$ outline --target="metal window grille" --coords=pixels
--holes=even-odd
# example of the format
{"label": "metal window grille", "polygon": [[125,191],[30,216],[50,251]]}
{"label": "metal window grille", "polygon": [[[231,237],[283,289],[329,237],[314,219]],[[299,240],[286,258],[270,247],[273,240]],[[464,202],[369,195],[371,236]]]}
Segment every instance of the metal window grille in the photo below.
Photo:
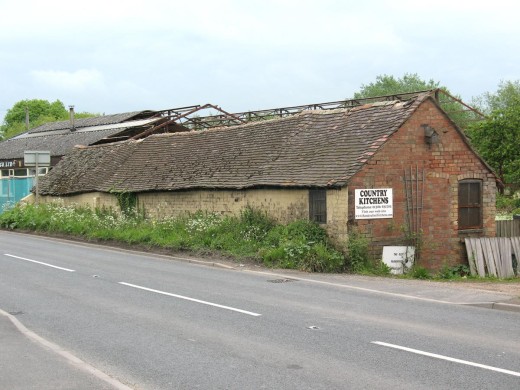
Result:
{"label": "metal window grille", "polygon": [[327,216],[326,209],[327,211],[326,202],[326,190],[322,189],[313,189],[309,191],[309,216],[310,220],[324,225],[327,221]]}
{"label": "metal window grille", "polygon": [[458,201],[459,211],[458,226],[460,230],[467,229],[482,229],[482,182],[479,180],[465,180],[460,182],[459,183]]}

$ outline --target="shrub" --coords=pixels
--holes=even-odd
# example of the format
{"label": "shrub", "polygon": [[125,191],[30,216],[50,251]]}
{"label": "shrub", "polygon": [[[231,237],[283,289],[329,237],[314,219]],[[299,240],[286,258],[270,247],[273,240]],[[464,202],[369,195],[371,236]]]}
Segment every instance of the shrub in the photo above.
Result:
{"label": "shrub", "polygon": [[347,263],[350,270],[355,273],[366,272],[373,268],[370,262],[370,259],[368,247],[368,240],[357,232],[353,231],[348,235],[347,252]]}
{"label": "shrub", "polygon": [[443,279],[453,279],[457,278],[466,277],[470,275],[470,270],[468,266],[464,264],[461,264],[453,266],[444,265],[439,272],[437,276],[438,278]]}

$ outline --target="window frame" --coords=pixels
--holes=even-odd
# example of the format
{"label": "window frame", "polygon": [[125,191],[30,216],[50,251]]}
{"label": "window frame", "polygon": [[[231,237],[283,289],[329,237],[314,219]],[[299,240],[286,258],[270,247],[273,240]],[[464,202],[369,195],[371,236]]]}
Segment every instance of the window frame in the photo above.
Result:
{"label": "window frame", "polygon": [[310,220],[319,224],[327,224],[327,193],[326,189],[317,188],[315,189],[309,189],[309,220]]}
{"label": "window frame", "polygon": [[[478,179],[465,179],[458,182],[458,193],[457,197],[458,205],[458,231],[471,230],[479,230],[483,229],[483,181]],[[478,214],[478,224],[474,225],[469,223],[469,221],[475,217],[468,214],[469,210],[477,210]],[[462,197],[462,191],[461,186],[468,186],[466,202],[462,202],[461,195]],[[478,187],[478,202],[472,201],[470,200],[475,197],[474,190],[476,184]],[[463,224],[464,220],[468,221],[468,223]]]}

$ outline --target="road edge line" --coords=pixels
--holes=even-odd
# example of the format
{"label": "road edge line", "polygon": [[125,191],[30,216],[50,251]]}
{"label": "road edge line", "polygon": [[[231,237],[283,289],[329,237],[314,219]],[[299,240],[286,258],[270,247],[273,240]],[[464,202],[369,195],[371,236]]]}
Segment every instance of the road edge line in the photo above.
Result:
{"label": "road edge line", "polygon": [[74,367],[82,371],[92,375],[101,380],[109,384],[118,390],[135,390],[89,364],[62,348],[58,345],[47,340],[25,327],[16,317],[1,309],[0,310],[0,314],[8,318],[21,334],[42,347],[49,350],[65,359],[70,364]]}

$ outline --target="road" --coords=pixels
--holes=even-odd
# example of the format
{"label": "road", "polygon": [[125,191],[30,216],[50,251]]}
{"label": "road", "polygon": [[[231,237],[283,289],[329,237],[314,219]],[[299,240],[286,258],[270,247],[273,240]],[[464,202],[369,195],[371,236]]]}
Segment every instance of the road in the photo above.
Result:
{"label": "road", "polygon": [[433,300],[408,299],[398,294],[380,294],[361,288],[346,288],[322,275],[319,282],[274,277],[268,273],[225,269],[172,260],[164,257],[0,231],[0,309],[13,315],[31,331],[133,389],[499,389],[520,389],[520,317],[518,313],[447,304]]}

